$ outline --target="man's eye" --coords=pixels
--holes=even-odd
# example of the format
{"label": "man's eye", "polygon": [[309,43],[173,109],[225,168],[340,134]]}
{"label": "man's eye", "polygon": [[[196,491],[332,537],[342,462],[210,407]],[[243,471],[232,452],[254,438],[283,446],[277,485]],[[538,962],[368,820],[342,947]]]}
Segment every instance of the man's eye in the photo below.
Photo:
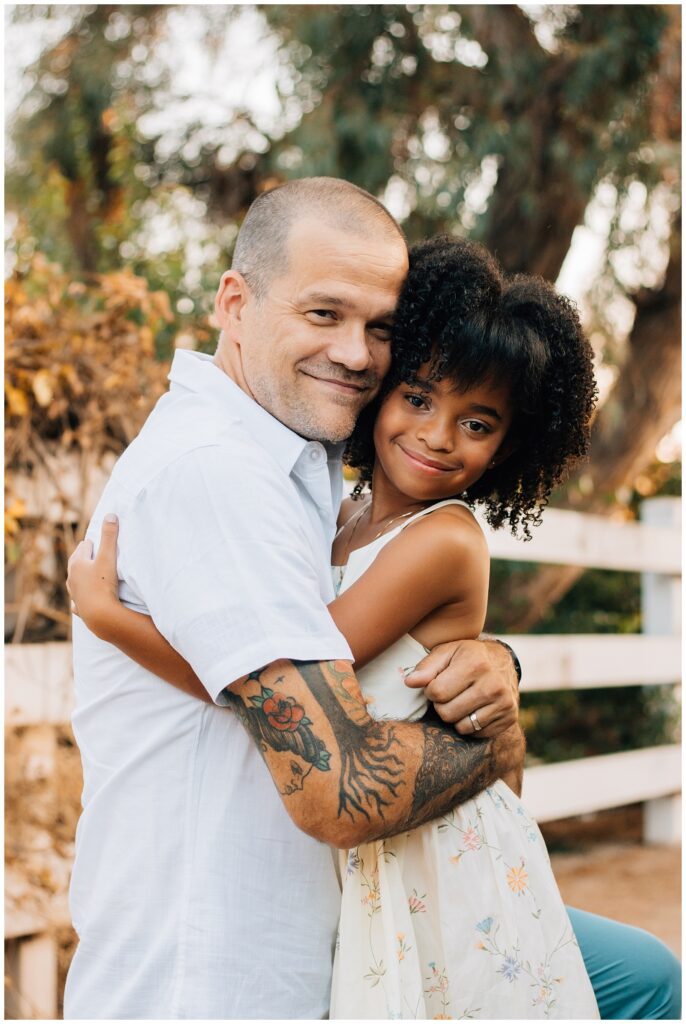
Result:
{"label": "man's eye", "polygon": [[379,340],[386,341],[390,341],[392,336],[392,329],[390,325],[378,324],[376,325],[370,325],[369,329]]}
{"label": "man's eye", "polygon": [[336,314],[332,310],[320,309],[310,310],[309,314],[317,317],[330,320],[334,320],[336,318]]}

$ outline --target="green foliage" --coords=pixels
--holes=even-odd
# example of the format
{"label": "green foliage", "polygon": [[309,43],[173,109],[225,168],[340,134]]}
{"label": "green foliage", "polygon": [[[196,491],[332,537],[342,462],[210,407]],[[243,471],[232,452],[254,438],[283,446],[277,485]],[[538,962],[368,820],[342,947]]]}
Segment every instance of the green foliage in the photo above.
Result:
{"label": "green foliage", "polygon": [[[65,266],[104,272],[126,263],[206,310],[209,302],[202,295],[230,255],[237,222],[263,184],[305,174],[339,175],[381,195],[392,179],[407,205],[406,230],[412,240],[444,229],[473,234],[498,247],[510,269],[538,270],[554,277],[593,188],[601,180],[614,182],[621,195],[634,179],[652,188],[676,162],[674,149],[645,147],[653,132],[656,73],[672,25],[666,9],[650,5],[544,8],[534,18],[514,5],[260,5],[267,27],[279,40],[281,120],[270,137],[252,130],[249,111],[236,110],[230,136],[246,140],[229,169],[218,158],[227,134],[195,121],[178,127],[175,146],[163,148],[140,128],[141,116],[170,102],[169,72],[156,56],[171,9],[168,5],[73,6],[73,23],[63,40],[45,52],[32,70],[34,84],[11,127],[14,150],[7,183],[8,206],[22,216],[20,259],[35,246]],[[180,236],[151,253],[145,230],[153,204],[168,213],[176,193],[184,191],[202,205],[197,214],[216,251],[192,286],[183,276],[189,252]],[[206,21],[208,51],[239,10],[230,5],[195,9]],[[535,254],[545,247],[556,208],[559,234],[556,254],[536,264]],[[29,25],[46,10],[20,6],[16,15]],[[552,43],[540,45],[533,30],[547,20]],[[575,200],[565,220],[560,210],[571,196]]]}
{"label": "green foliage", "polygon": [[679,706],[671,686],[606,688],[581,691],[560,691],[553,695],[542,693],[522,694],[521,719],[527,736],[527,763],[563,761],[678,741],[677,729]]}

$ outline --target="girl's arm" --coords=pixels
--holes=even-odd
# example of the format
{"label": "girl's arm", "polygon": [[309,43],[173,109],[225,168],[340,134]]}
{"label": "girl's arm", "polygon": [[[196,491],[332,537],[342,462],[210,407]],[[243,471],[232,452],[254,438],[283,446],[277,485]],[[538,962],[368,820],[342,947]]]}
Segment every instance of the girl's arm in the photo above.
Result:
{"label": "girl's arm", "polygon": [[[488,588],[488,552],[483,534],[467,509],[449,507],[425,517],[405,529],[382,550],[365,574],[329,606],[332,617],[351,646],[357,668],[363,666],[407,632],[420,626],[431,613],[449,603],[451,609],[444,636],[435,636],[432,643],[477,637],[483,628]],[[184,691],[209,702],[210,698],[193,670],[157,630],[151,618],[124,607],[118,599],[116,565],[117,521],[103,523],[100,546],[94,560],[90,541],[80,543],[69,561],[68,587],[75,611],[96,636],[113,644],[144,667]]]}
{"label": "girl's arm", "polygon": [[119,601],[116,565],[116,552],[118,524],[116,520],[103,522],[100,545],[96,557],[92,558],[92,542],[82,541],[69,559],[67,588],[72,600],[72,611],[79,616],[96,636],[118,647],[125,654],[146,669],[192,696],[209,703],[213,703],[205,688],[191,667],[160,633],[149,616],[127,608]]}
{"label": "girl's arm", "polygon": [[[488,593],[489,555],[485,537],[471,513],[462,506],[448,506],[426,516],[407,527],[382,549],[366,572],[329,606],[330,613],[352,649],[356,668],[361,668],[408,631],[428,647],[448,640],[473,639],[481,633],[485,619]],[[445,608],[442,623],[438,623],[432,613]]]}

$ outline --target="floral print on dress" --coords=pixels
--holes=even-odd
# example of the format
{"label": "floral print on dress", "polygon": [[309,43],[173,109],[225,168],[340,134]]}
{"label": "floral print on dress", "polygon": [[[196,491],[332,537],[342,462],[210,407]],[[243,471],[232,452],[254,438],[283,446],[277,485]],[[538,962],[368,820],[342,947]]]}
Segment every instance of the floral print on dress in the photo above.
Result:
{"label": "floral print on dress", "polygon": [[[339,851],[342,892],[338,947],[335,951],[330,1012],[331,1019],[524,1019],[598,1019],[598,1010],[585,967],[554,878],[545,845],[535,822],[506,784],[500,781],[439,819],[386,840],[363,844],[353,851]],[[412,658],[423,657],[421,645],[407,635],[362,670],[358,678],[373,717],[412,718],[417,712],[416,694],[401,681]],[[346,571],[341,592],[351,585],[372,562],[383,545],[374,544],[355,552],[354,572]]]}
{"label": "floral print on dress", "polygon": [[411,914],[422,913],[426,913],[426,905],[423,901],[425,900],[425,895],[419,897],[415,888],[408,900],[409,909]]}
{"label": "floral print on dress", "polygon": [[519,946],[501,948],[498,938],[500,927],[499,922],[492,916],[476,924],[476,929],[481,935],[476,944],[476,948],[484,951],[495,959],[495,973],[512,985],[521,982],[526,984],[526,991],[530,996],[532,1009],[540,1007],[545,1018],[549,1018],[556,1005],[559,989],[564,980],[563,975],[554,969],[554,963],[565,948],[571,945],[579,950],[570,925],[565,928],[559,940],[549,952],[544,961],[534,964],[521,953]]}
{"label": "floral print on dress", "polygon": [[597,1019],[595,997],[549,864],[548,854],[533,821],[504,782],[496,785],[438,820],[410,832],[340,853],[343,888],[339,944],[335,952],[331,1019]]}

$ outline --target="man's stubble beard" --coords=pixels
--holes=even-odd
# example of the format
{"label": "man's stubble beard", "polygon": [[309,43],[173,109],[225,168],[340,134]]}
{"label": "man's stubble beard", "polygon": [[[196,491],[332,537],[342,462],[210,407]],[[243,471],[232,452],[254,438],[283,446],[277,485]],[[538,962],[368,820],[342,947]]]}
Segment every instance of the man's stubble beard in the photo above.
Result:
{"label": "man's stubble beard", "polygon": [[[303,399],[299,399],[292,393],[273,389],[263,380],[253,381],[251,389],[255,400],[268,412],[296,434],[308,440],[332,443],[342,442],[351,435],[363,404],[353,410],[347,402],[345,407],[339,406],[340,415],[335,416],[333,408],[330,416],[315,409]],[[335,397],[331,401],[331,407],[336,406]]]}
{"label": "man's stubble beard", "polygon": [[[346,373],[334,365],[311,364],[308,368],[312,370],[315,376],[325,376],[346,383],[354,383],[368,388],[358,403],[352,405],[346,396],[332,394],[327,401],[323,397],[317,407],[305,394],[298,394],[295,388],[277,387],[272,379],[259,375],[251,381],[251,391],[254,398],[262,407],[291,430],[307,440],[331,443],[339,443],[348,439],[353,432],[358,416],[376,393],[378,381],[375,375]],[[296,369],[296,374],[302,372]]]}

